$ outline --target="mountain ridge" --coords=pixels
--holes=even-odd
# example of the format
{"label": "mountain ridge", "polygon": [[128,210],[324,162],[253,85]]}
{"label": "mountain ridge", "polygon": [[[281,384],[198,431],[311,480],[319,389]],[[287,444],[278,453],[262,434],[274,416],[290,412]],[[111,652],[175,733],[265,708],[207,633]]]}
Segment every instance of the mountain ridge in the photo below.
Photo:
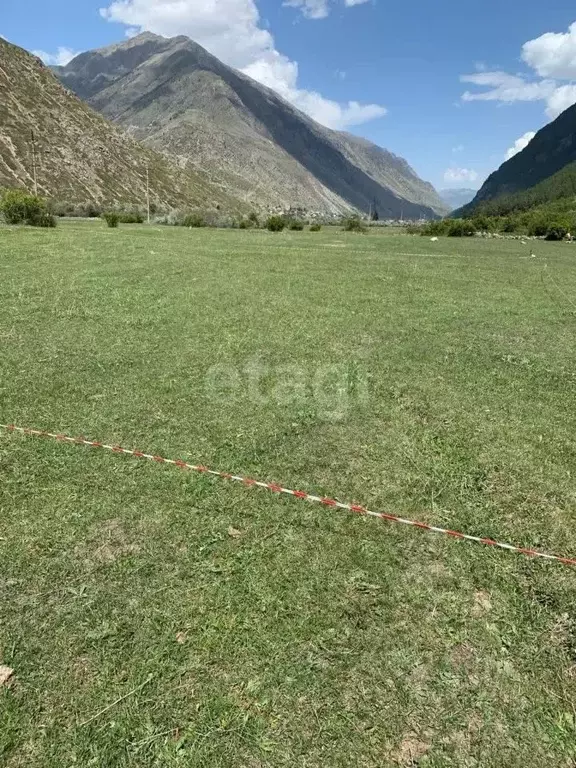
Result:
{"label": "mountain ridge", "polygon": [[219,61],[202,47],[187,37],[165,38],[146,32],[125,42],[81,54],[64,67],[53,68],[61,81],[89,104],[144,143],[177,158],[182,167],[194,168],[247,203],[255,205],[300,206],[339,214],[353,208],[366,211],[377,208],[381,216],[436,217],[448,210],[431,185],[421,180],[406,161],[362,138],[322,127],[271,90]]}
{"label": "mountain ridge", "polygon": [[472,212],[483,204],[505,197],[511,197],[529,190],[537,186],[561,172],[565,167],[576,161],[576,104],[567,109],[554,120],[539,130],[534,137],[524,149],[505,162],[494,172],[490,175],[469,205],[464,206],[458,213],[464,215]]}

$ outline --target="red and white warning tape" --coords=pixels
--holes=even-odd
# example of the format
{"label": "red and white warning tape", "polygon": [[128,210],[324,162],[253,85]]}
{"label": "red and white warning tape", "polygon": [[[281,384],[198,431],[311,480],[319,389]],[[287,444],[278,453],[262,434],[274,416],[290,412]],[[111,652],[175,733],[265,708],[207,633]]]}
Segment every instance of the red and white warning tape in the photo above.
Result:
{"label": "red and white warning tape", "polygon": [[54,439],[62,442],[104,449],[119,454],[124,454],[135,458],[152,460],[158,463],[173,465],[184,470],[190,470],[242,483],[247,486],[259,487],[277,493],[282,493],[301,499],[321,504],[327,507],[342,509],[358,514],[405,525],[463,540],[479,543],[532,557],[555,561],[568,565],[576,566],[576,558],[564,557],[500,542],[489,538],[471,535],[386,513],[372,511],[360,505],[342,502],[328,497],[321,497],[302,491],[288,489],[275,483],[270,483],[211,469],[202,465],[195,465],[179,460],[170,459],[160,456],[89,440],[83,437],[71,437],[66,435],[28,428],[0,424],[0,428],[12,432]]}

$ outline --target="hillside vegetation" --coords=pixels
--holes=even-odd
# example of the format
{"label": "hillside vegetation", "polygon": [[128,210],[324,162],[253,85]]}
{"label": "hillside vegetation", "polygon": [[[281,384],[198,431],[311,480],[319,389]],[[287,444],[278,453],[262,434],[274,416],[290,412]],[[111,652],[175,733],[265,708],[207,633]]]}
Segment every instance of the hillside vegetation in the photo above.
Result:
{"label": "hillside vegetation", "polygon": [[[526,234],[533,236],[548,236],[552,239],[561,239],[564,235],[576,233],[576,162],[573,162],[555,174],[529,189],[517,193],[483,201],[471,206],[467,206],[454,213],[455,218],[465,220],[474,231],[485,231]],[[448,220],[442,223],[442,233],[449,233],[452,226]],[[426,234],[439,234],[438,227],[425,229]],[[456,232],[461,225],[454,224]]]}
{"label": "hillside vegetation", "polygon": [[576,161],[576,104],[563,112],[560,116],[537,132],[535,136],[523,150],[506,162],[488,178],[471,204],[471,208],[489,200],[512,195],[532,188],[554,175]]}
{"label": "hillside vegetation", "polygon": [[459,210],[456,215],[466,217],[478,215],[493,216],[506,216],[537,209],[547,215],[563,214],[572,207],[571,201],[576,195],[576,104],[549,124],[542,128],[522,151],[506,162],[488,178],[472,202]]}
{"label": "hillside vegetation", "polygon": [[77,202],[144,203],[146,196],[146,178],[148,169],[151,200],[159,206],[180,205],[210,207],[217,205],[234,208],[238,204],[227,192],[209,183],[197,173],[185,171],[151,148],[143,146],[84,103],[61,84],[53,74],[38,58],[0,38],[0,187],[21,187],[34,191],[34,165],[38,191],[42,196]]}
{"label": "hillside vegetation", "polygon": [[552,176],[539,183],[532,188],[515,193],[481,201],[469,206],[460,209],[459,215],[465,215],[471,213],[490,216],[504,216],[514,213],[528,211],[537,207],[548,206],[562,210],[576,198],[576,162],[572,162]]}

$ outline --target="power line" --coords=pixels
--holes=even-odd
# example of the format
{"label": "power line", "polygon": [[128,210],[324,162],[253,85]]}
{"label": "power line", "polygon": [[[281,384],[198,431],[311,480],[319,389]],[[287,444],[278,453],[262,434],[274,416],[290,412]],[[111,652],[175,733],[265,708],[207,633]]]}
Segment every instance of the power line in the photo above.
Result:
{"label": "power line", "polygon": [[31,130],[31,143],[32,153],[33,173],[34,193],[37,197],[38,194],[37,173],[36,143],[36,138],[34,130]]}
{"label": "power line", "polygon": [[150,224],[150,199],[149,176],[149,165],[147,162],[146,171],[146,188],[147,210],[147,223]]}

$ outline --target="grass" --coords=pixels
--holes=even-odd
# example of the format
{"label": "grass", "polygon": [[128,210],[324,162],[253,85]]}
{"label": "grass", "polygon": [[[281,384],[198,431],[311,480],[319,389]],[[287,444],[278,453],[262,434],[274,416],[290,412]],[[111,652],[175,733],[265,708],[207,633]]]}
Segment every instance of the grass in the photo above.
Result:
{"label": "grass", "polygon": [[[572,766],[576,757],[576,631],[575,570],[371,520],[125,457],[16,435],[0,434],[0,662],[14,669],[13,685],[0,687],[0,763],[5,766],[216,767],[482,766]],[[400,235],[191,230],[131,226],[114,231],[97,222],[60,225],[56,231],[0,228],[0,421],[78,434],[194,461],[522,545],[576,555],[574,370],[576,270],[574,246],[537,243],[535,260],[518,241],[438,241]]]}

